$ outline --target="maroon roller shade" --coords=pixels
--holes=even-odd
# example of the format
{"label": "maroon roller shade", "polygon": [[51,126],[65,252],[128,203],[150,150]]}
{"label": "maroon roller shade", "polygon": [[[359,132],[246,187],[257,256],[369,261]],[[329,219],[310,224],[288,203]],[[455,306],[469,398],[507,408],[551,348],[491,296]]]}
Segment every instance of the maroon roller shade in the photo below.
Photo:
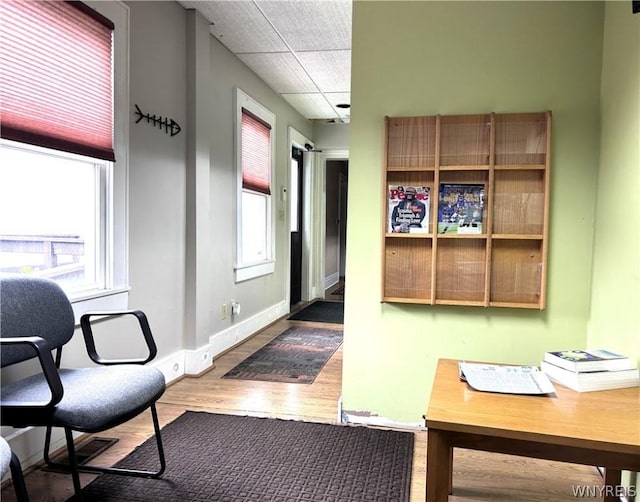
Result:
{"label": "maroon roller shade", "polygon": [[250,113],[246,110],[242,108],[242,184],[243,188],[251,190],[269,195],[271,192],[270,188],[271,166],[270,126]]}
{"label": "maroon roller shade", "polygon": [[115,160],[113,145],[113,90],[112,47],[113,23],[80,2],[1,0],[0,5],[0,65],[2,69],[0,76],[0,125],[2,138],[112,161]]}

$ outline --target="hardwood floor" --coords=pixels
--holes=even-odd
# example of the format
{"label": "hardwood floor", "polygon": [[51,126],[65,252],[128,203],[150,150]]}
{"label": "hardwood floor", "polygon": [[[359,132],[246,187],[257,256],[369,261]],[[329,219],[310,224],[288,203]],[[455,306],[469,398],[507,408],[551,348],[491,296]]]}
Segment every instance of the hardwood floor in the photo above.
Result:
{"label": "hardwood floor", "polygon": [[[221,376],[245,358],[267,343],[289,326],[306,324],[328,327],[341,327],[338,325],[281,320],[217,359],[212,369],[197,378],[185,378],[170,386],[160,401],[158,408],[161,425],[170,422],[186,410],[195,410],[229,414],[271,417],[317,422],[334,423],[338,421],[338,402],[341,392],[342,346],[337,350],[313,384],[288,384],[222,379]],[[454,495],[450,497],[450,502],[488,501],[576,501],[571,487],[579,485],[599,486],[602,481],[595,468],[464,450],[456,450],[454,468]],[[146,413],[128,423],[96,436],[115,437],[120,440],[92,462],[99,464],[110,464],[123,457],[146,439],[152,432],[150,415]],[[72,493],[70,476],[37,468],[29,470],[26,480],[31,501],[65,501]],[[415,449],[411,489],[411,502],[423,502],[425,498],[426,448],[426,430],[415,431]],[[8,502],[15,501],[12,486],[2,488],[2,500]],[[93,479],[93,475],[83,473],[83,484]]]}

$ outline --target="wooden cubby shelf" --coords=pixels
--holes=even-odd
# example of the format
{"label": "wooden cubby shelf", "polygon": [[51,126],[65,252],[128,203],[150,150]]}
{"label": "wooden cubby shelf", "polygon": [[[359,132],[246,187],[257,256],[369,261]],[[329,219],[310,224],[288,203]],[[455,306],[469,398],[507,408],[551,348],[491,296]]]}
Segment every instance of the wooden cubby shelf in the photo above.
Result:
{"label": "wooden cubby shelf", "polygon": [[384,165],[383,302],[545,309],[550,171],[551,111],[532,113],[490,114],[413,117],[385,117]]}

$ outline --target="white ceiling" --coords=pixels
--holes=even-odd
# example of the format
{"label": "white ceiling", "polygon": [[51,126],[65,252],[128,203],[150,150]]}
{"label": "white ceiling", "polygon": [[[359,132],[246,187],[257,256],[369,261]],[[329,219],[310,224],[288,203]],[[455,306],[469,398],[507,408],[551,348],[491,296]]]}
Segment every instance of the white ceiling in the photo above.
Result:
{"label": "white ceiling", "polygon": [[349,122],[349,109],[338,108],[338,104],[350,104],[351,44],[351,0],[198,0],[194,1],[178,0],[186,9],[196,9],[209,21],[211,34],[224,45],[306,118],[340,122]]}

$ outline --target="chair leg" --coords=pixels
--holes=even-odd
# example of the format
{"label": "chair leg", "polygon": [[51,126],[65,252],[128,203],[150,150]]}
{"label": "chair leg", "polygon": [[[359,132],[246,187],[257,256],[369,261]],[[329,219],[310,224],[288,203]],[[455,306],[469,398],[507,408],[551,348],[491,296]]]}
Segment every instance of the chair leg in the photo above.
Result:
{"label": "chair leg", "polygon": [[70,470],[72,478],[75,496],[74,500],[81,501],[83,500],[79,475],[77,459],[72,430],[64,427],[69,461],[69,465],[67,466]]}
{"label": "chair leg", "polygon": [[10,463],[10,468],[12,477],[12,481],[18,502],[28,502],[29,500],[24,477],[18,457],[12,451]]}
{"label": "chair leg", "polygon": [[[164,472],[166,468],[166,463],[159,422],[155,404],[150,406],[154,426],[154,430],[160,465],[160,468],[156,471],[139,470],[122,468],[82,465],[78,466],[75,454],[75,449],[73,449],[73,460],[68,438],[67,445],[70,463],[69,465],[52,461],[49,457],[48,453],[50,445],[51,435],[51,431],[48,427],[45,439],[45,452],[44,457],[45,461],[49,466],[65,470],[77,475],[78,472],[103,473],[150,478],[159,478]],[[74,479],[74,489],[76,485],[76,481]]]}

